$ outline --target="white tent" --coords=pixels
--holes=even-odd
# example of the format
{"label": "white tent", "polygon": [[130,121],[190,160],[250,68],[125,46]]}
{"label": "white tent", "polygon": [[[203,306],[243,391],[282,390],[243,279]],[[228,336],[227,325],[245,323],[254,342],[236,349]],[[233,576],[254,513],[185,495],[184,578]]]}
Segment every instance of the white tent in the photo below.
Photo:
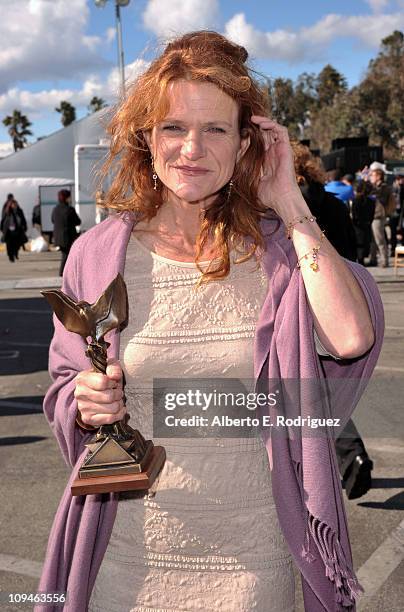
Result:
{"label": "white tent", "polygon": [[73,157],[75,144],[97,144],[106,137],[104,126],[107,120],[108,109],[104,109],[96,113],[77,121],[41,140],[19,151],[0,160],[0,178],[27,177],[43,177],[67,178],[74,181],[74,168]]}
{"label": "white tent", "polygon": [[98,144],[106,138],[105,126],[108,119],[108,109],[104,109],[96,113],[77,121],[45,138],[19,151],[0,160],[0,203],[5,201],[8,193],[13,193],[23,210],[28,222],[28,227],[31,228],[32,209],[37,202],[39,186],[61,184],[74,184],[74,146],[81,144]]}

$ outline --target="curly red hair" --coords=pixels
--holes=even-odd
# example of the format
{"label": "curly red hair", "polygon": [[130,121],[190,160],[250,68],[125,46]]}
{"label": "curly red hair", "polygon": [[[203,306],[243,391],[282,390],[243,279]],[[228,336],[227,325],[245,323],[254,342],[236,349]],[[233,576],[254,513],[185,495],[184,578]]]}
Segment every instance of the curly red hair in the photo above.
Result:
{"label": "curly red hair", "polygon": [[[107,129],[112,138],[109,155],[103,170],[104,177],[113,169],[114,179],[106,195],[104,205],[119,211],[137,211],[142,219],[150,220],[164,203],[165,187],[160,182],[156,192],[153,187],[150,152],[143,133],[150,130],[167,115],[169,108],[168,87],[173,81],[181,79],[213,83],[233,99],[238,104],[240,135],[250,137],[250,144],[245,154],[235,167],[231,197],[227,199],[228,185],[223,187],[212,205],[205,211],[196,243],[196,265],[205,245],[210,238],[220,258],[203,275],[202,281],[226,277],[230,268],[229,254],[231,246],[243,249],[242,261],[252,256],[263,243],[259,222],[266,209],[258,199],[257,191],[260,173],[265,153],[263,140],[258,127],[250,121],[251,115],[268,115],[268,100],[263,87],[252,77],[252,72],[246,65],[247,51],[218,33],[210,31],[197,31],[185,35],[169,43],[163,52],[131,86],[126,97],[119,105]],[[245,237],[252,238],[249,247],[245,247]]]}

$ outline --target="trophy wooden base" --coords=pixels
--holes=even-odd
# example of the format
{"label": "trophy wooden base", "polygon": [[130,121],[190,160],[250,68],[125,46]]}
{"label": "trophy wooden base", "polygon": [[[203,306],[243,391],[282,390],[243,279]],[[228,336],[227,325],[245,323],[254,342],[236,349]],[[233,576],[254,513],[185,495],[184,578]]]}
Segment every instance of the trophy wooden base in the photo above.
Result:
{"label": "trophy wooden base", "polygon": [[153,483],[164,463],[166,456],[165,449],[160,446],[154,446],[150,455],[150,458],[143,472],[138,473],[108,476],[101,476],[85,478],[76,478],[73,482],[71,489],[72,496],[95,494],[136,490],[147,490]]}

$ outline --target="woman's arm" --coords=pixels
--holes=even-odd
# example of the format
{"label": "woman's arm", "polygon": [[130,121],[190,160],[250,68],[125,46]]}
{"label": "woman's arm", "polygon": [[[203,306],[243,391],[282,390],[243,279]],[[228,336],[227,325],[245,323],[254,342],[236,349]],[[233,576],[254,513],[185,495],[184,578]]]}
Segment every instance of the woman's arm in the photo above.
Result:
{"label": "woman's arm", "polygon": [[[321,343],[330,353],[343,358],[352,358],[360,356],[370,349],[374,341],[374,333],[366,300],[360,287],[344,261],[326,238],[322,239],[318,256],[318,271],[313,271],[310,266],[312,262],[311,249],[319,243],[321,231],[316,222],[296,223],[291,234],[298,260],[303,257],[299,264],[313,316],[315,328]],[[285,195],[284,207],[287,211],[287,218],[283,219],[286,224],[298,217],[311,216],[309,208],[299,192]],[[308,259],[303,258],[308,254]]]}
{"label": "woman's arm", "polygon": [[[343,260],[325,237],[320,242],[321,230],[315,221],[310,223],[307,219],[294,225],[290,232],[296,252],[309,302],[313,315],[315,328],[321,343],[330,353],[342,358],[352,358],[361,356],[370,349],[374,342],[375,337],[367,302],[360,286]],[[311,217],[310,210],[301,193],[296,181],[293,156],[287,129],[268,118],[259,116],[252,116],[251,120],[260,127],[265,145],[266,155],[258,190],[258,194],[262,203],[275,210],[287,226],[291,221],[304,217]],[[320,244],[317,260],[318,268],[315,272],[310,266],[313,261],[312,248]],[[307,253],[308,259],[303,258]]]}

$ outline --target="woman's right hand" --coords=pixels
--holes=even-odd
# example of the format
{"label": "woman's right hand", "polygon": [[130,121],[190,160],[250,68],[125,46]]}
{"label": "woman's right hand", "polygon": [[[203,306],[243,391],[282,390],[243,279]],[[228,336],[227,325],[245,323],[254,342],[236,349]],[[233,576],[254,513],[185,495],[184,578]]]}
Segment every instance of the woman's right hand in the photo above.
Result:
{"label": "woman's right hand", "polygon": [[74,394],[82,422],[87,425],[94,427],[98,427],[106,424],[111,424],[122,419],[126,413],[126,407],[123,401],[123,388],[122,383],[123,375],[120,362],[114,359],[109,359],[105,375],[92,369],[84,370],[77,375],[75,380],[76,386]]}

